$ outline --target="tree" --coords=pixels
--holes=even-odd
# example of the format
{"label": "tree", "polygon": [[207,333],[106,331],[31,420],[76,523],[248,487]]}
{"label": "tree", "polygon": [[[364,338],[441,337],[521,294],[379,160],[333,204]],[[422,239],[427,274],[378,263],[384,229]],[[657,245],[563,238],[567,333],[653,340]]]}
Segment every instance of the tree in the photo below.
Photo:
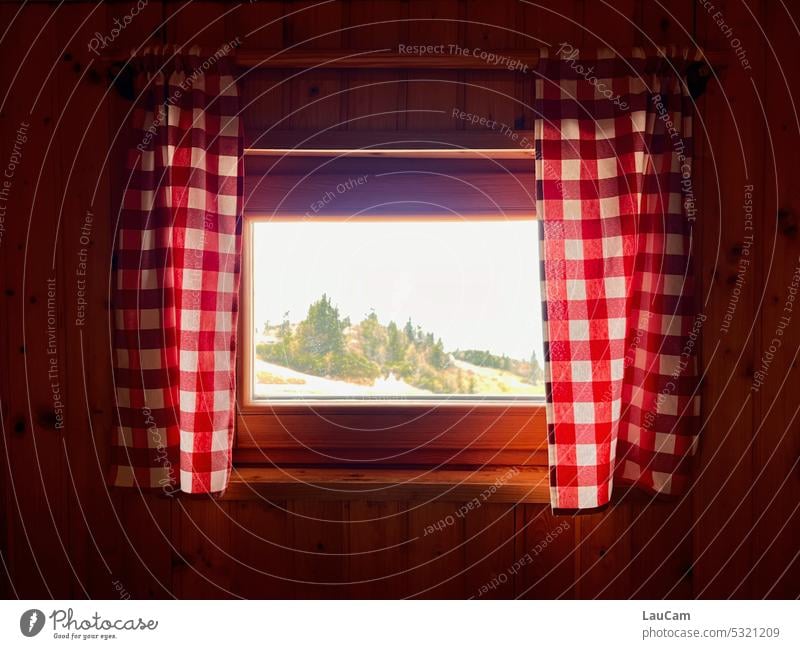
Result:
{"label": "tree", "polygon": [[407,331],[402,333],[394,322],[390,321],[387,330],[387,336],[388,340],[387,345],[387,362],[391,367],[395,367],[404,360],[406,348],[408,344],[407,339]]}
{"label": "tree", "polygon": [[289,320],[289,313],[288,311],[284,313],[282,322],[279,329],[279,335],[281,339],[285,341],[291,338],[292,332],[291,324]]}
{"label": "tree", "polygon": [[410,318],[409,318],[404,328],[405,335],[409,344],[414,342],[415,338],[415,331],[414,327]]}
{"label": "tree", "polygon": [[322,298],[310,306],[306,319],[298,325],[298,335],[301,353],[306,353],[318,356],[322,356],[329,353],[341,352],[344,347],[344,323],[340,320],[338,308],[334,307],[327,295],[323,294]]}
{"label": "tree", "polygon": [[[439,338],[436,342],[432,344],[429,356],[429,361],[434,368],[441,370],[446,369],[449,364],[449,358],[445,352],[441,338]],[[431,340],[433,337],[431,334]]]}
{"label": "tree", "polygon": [[384,362],[385,357],[386,337],[383,329],[374,310],[371,310],[370,314],[360,323],[360,329],[364,354],[370,359],[380,364]]}
{"label": "tree", "polygon": [[536,386],[543,378],[543,371],[539,363],[537,357],[535,349],[531,355],[530,363],[530,367],[529,380],[532,385]]}

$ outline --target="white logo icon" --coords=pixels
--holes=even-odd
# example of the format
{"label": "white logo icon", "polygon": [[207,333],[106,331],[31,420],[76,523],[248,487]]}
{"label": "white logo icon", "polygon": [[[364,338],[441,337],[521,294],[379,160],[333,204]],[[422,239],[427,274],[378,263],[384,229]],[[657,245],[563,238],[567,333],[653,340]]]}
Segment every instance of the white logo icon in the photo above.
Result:
{"label": "white logo icon", "polygon": [[45,621],[45,617],[42,611],[35,609],[31,609],[24,612],[20,619],[20,629],[23,635],[27,637],[32,637],[38,634],[43,628]]}

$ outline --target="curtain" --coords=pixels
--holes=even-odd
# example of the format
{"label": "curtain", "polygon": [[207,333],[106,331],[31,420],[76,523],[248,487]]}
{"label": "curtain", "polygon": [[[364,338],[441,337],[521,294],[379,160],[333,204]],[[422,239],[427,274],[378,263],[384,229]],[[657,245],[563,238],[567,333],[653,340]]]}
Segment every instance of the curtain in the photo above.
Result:
{"label": "curtain", "polygon": [[669,51],[670,57],[648,56],[639,48],[628,57],[607,50],[585,55],[566,43],[542,53],[536,79],[535,127],[537,207],[541,231],[542,290],[545,324],[545,369],[551,502],[556,509],[591,509],[608,504],[615,480],[659,494],[680,495],[687,487],[690,456],[694,453],[699,400],[696,394],[695,352],[704,317],[694,313],[691,258],[693,225],[696,210],[691,171],[692,101],[682,77],[692,52]]}
{"label": "curtain", "polygon": [[133,111],[127,162],[128,173],[117,233],[113,275],[114,353],[117,420],[112,447],[111,484],[196,493],[222,492],[230,475],[235,399],[235,354],[240,253],[243,151],[237,94],[229,45],[213,53],[193,48],[184,54],[172,47],[151,49],[134,61],[140,90]]}

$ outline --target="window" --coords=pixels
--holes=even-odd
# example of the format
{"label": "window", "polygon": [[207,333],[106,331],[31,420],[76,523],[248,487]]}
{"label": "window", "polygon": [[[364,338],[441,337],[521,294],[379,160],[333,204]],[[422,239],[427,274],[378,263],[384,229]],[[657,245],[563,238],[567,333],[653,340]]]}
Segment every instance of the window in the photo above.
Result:
{"label": "window", "polygon": [[382,219],[315,222],[303,219],[272,221],[263,219],[248,222],[247,253],[253,261],[248,296],[252,329],[247,337],[250,369],[246,385],[252,401],[317,401],[354,400],[481,401],[543,398],[541,311],[539,291],[537,225],[534,220],[459,220],[399,219],[389,216]]}
{"label": "window", "polygon": [[409,155],[364,157],[316,150],[312,156],[251,155],[247,158],[239,355],[239,407],[235,461],[240,464],[454,467],[496,465],[546,465],[541,305],[538,254],[538,229],[533,208],[533,159],[496,160],[484,155],[439,159]]}

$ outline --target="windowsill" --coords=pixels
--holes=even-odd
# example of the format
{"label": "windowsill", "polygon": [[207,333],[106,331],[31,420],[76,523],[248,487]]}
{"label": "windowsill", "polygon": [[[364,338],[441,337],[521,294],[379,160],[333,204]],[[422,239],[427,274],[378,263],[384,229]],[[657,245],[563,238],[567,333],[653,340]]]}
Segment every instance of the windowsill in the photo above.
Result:
{"label": "windowsill", "polygon": [[324,468],[292,468],[244,467],[234,468],[228,488],[223,496],[223,500],[280,500],[309,498],[331,500],[404,500],[433,499],[444,501],[464,502],[476,499],[481,502],[485,500],[495,503],[549,503],[548,468],[536,466],[520,468],[510,467],[495,467],[477,470],[372,469]]}

